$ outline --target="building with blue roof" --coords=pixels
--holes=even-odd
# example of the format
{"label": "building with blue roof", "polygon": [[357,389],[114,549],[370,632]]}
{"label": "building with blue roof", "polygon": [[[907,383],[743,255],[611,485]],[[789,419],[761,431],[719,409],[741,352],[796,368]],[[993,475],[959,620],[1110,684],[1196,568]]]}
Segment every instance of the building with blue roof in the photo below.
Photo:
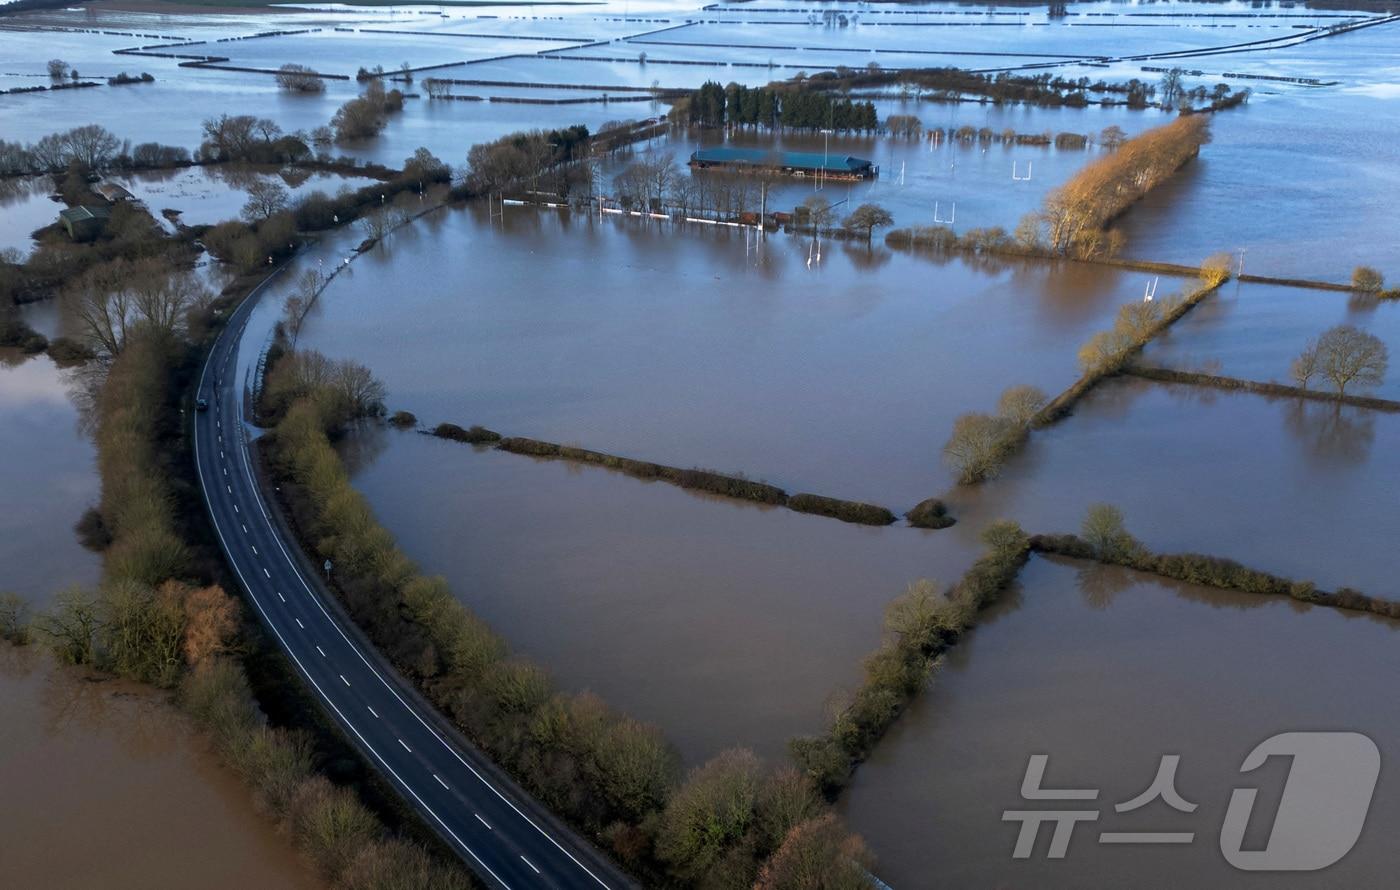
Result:
{"label": "building with blue roof", "polygon": [[871,179],[878,175],[878,167],[869,160],[849,155],[828,155],[823,153],[782,151],[756,148],[717,147],[698,150],[691,155],[689,165],[693,170],[714,169],[743,173],[767,172],[795,176],[821,175],[825,178],[849,180]]}

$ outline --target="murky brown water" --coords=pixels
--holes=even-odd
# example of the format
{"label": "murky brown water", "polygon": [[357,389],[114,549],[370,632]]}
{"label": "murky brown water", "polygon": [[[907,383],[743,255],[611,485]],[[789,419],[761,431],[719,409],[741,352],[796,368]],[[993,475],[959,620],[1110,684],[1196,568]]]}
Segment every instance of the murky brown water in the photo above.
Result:
{"label": "murky brown water", "polygon": [[393,403],[430,422],[481,423],[509,434],[534,436],[672,464],[743,472],[789,488],[882,503],[901,511],[942,490],[952,481],[940,453],[958,413],[993,409],[1002,388],[1030,381],[1055,392],[1077,377],[1075,349],[1143,287],[1141,274],[1081,265],[974,265],[960,258],[942,262],[855,243],[823,243],[821,262],[808,267],[810,240],[778,233],[756,248],[742,231],[663,225],[507,206],[505,225],[490,226],[482,207],[436,215],[431,228],[408,230],[354,263],[328,287],[302,337],[303,345],[364,362],[386,381]]}
{"label": "murky brown water", "polygon": [[[1400,520],[1390,463],[1400,431],[1394,418],[1173,388],[1115,384],[1101,389],[1069,420],[1038,436],[998,482],[955,497],[962,524],[944,533],[865,528],[694,496],[662,485],[400,434],[359,439],[357,483],[408,551],[570,688],[594,688],[622,709],[662,725],[692,761],[736,742],[779,757],[787,736],[820,727],[828,694],[856,679],[860,657],[875,644],[882,605],[915,577],[956,578],[975,554],[977,530],[1006,514],[1035,530],[1074,529],[1089,502],[1115,501],[1150,546],[1230,555],[1278,572],[1394,595],[1390,553]],[[306,332],[305,343],[366,362],[387,380],[395,408],[674,463],[743,471],[789,487],[907,507],[949,485],[938,452],[957,413],[990,409],[1003,386],[1031,381],[1053,392],[1075,377],[1074,348],[1144,286],[1143,276],[1102,269],[968,265],[829,243],[813,268],[805,240],[774,238],[758,249],[739,232],[689,232],[512,209],[493,227],[478,213],[439,214],[390,239],[335,282]],[[1000,823],[1031,750],[1049,750],[1069,781],[1101,781],[1116,800],[1140,791],[1158,753],[1184,754],[1183,790],[1214,822],[1244,750],[1277,729],[1331,725],[1393,736],[1383,682],[1395,669],[1390,624],[1137,580],[1116,583],[1037,560],[1020,601],[958,649],[938,689],[918,701],[855,781],[848,812],[886,860],[880,872],[896,886],[1234,886],[1208,836],[1189,851],[1075,849],[1068,866],[1010,863],[1011,828]],[[41,669],[0,669],[0,777],[24,793],[0,809],[5,876],[23,886],[279,886],[303,874],[234,788],[146,705]],[[1338,78],[1341,87],[1313,90],[1262,83],[1251,107],[1216,118],[1216,140],[1195,164],[1124,217],[1132,255],[1194,264],[1211,251],[1245,247],[1248,271],[1343,279],[1356,262],[1394,263],[1395,175],[1393,26],[1272,52],[1206,58],[1202,68]],[[0,583],[38,597],[98,573],[68,530],[97,492],[89,454],[55,372],[40,361],[0,370],[0,438],[12,459],[0,473],[10,525],[0,525]],[[504,17],[489,24],[505,35],[602,37],[608,61],[520,57],[458,69],[466,77],[692,86],[709,76],[760,83],[795,69],[727,66],[732,61],[820,66],[821,52],[719,46],[741,37],[898,54],[926,42],[927,29],[878,27],[883,10],[864,10],[861,28],[821,28],[795,5],[787,23],[694,25],[671,46],[620,41],[631,27]],[[218,112],[269,115],[288,130],[320,126],[357,86],[335,81],[323,96],[285,96],[266,77],[175,67],[175,60],[143,59],[156,84],[0,97],[9,137],[29,142],[55,129],[96,121],[126,136],[194,147],[202,118]],[[1006,152],[929,153],[870,142],[888,179],[850,199],[886,201],[902,225],[932,222],[932,202],[958,200],[960,225],[1007,225],[1071,170],[1073,156],[1039,155],[1033,183],[1011,183]],[[1227,374],[1280,377],[1303,329],[1358,318],[1329,294],[1295,312],[1253,290],[1190,316],[1160,354],[1175,365],[1219,359]],[[658,103],[554,106],[412,101],[379,139],[335,150],[396,165],[420,143],[459,163],[468,145],[523,128],[663,114]],[[1162,3],[1151,25],[937,28],[939,45],[1001,51],[1008,36],[1051,52],[1181,47],[1284,32],[1315,21],[1169,22],[1161,15],[1198,8]],[[328,30],[384,22],[443,33],[477,27],[463,19],[381,11],[298,15],[326,32],[223,45],[245,62],[316,55],[346,71],[422,40]],[[880,113],[916,113],[929,123],[1092,133],[1112,123],[1135,133],[1157,113],[902,103],[889,99]],[[130,36],[40,32],[6,36],[18,59],[0,86],[30,85],[55,54],[96,75],[114,74]],[[286,19],[85,12],[43,14],[68,26],[162,31],[203,39],[284,26]],[[1398,819],[1387,796],[1355,855],[1315,886],[1377,886],[1389,879],[1383,835]],[[12,200],[0,242],[22,245],[44,202]],[[1136,61],[1059,72],[1117,79],[1146,76]],[[629,11],[684,19],[693,4],[640,0]],[[333,264],[359,236],[347,231],[306,254]],[[68,329],[59,310],[28,313],[46,334]],[[162,110],[131,131],[131,102]],[[1252,15],[1262,9],[1233,3],[1209,11]],[[237,210],[221,190],[209,213]],[[669,56],[719,65],[660,65]]]}
{"label": "murky brown water", "polygon": [[[1289,365],[1307,344],[1333,325],[1349,324],[1378,336],[1395,355],[1400,355],[1400,303],[1346,293],[1235,282],[1195,308],[1144,350],[1144,363],[1188,370],[1217,369],[1212,372],[1252,380],[1290,382]],[[1349,392],[1369,393],[1393,399],[1400,397],[1400,368],[1392,367],[1379,386],[1372,388],[1353,386]],[[1329,388],[1329,384],[1319,379],[1310,384],[1315,388]]]}
{"label": "murky brown water", "polygon": [[569,689],[591,689],[630,715],[659,724],[691,761],[736,744],[754,747],[767,757],[782,758],[788,737],[820,729],[829,695],[858,681],[860,659],[878,643],[883,606],[909,583],[923,576],[951,580],[963,572],[973,555],[950,536],[901,527],[877,529],[713,498],[591,467],[578,467],[464,446],[411,433],[380,433],[357,442],[355,483],[406,551],[430,572],[445,574],[457,595],[517,648],[547,667]]}
{"label": "murky brown water", "polygon": [[6,457],[0,464],[0,574],[0,590],[21,593],[41,608],[53,593],[71,585],[95,583],[100,573],[100,557],[80,546],[72,528],[86,509],[97,502],[100,490],[92,441],[79,427],[79,413],[71,398],[66,372],[59,370],[47,356],[23,357],[11,350],[0,350],[0,450]]}
{"label": "murky brown water", "polygon": [[1002,515],[1015,518],[1031,531],[1077,531],[1089,505],[1107,501],[1123,510],[1130,530],[1157,552],[1197,552],[1233,558],[1249,565],[1331,588],[1348,585],[1382,597],[1398,597],[1393,542],[1400,533],[1400,482],[1393,471],[1394,456],[1400,448],[1400,415],[1177,385],[1128,380],[1105,383],[1080,403],[1072,417],[1038,433],[995,482],[952,495],[953,512],[964,520],[950,532],[956,536]]}
{"label": "murky brown water", "polygon": [[[993,613],[954,650],[932,688],[919,697],[858,772],[843,801],[844,814],[881,857],[877,873],[900,890],[937,887],[1310,887],[1381,887],[1392,883],[1394,861],[1392,829],[1400,817],[1400,778],[1392,767],[1400,751],[1400,719],[1392,702],[1392,679],[1400,668],[1400,626],[1393,622],[1153,579],[1138,574],[1077,563],[1033,559],[1023,574],[1019,596]],[[1274,812],[1287,766],[1276,761],[1244,777],[1238,768],[1252,747],[1276,733],[1298,729],[1364,732],[1381,748],[1382,767],[1367,826],[1352,852],[1338,864],[1313,875],[1248,874],[1229,867],[1217,839],[1232,788],[1260,787],[1256,815]],[[1101,809],[1099,822],[1077,827],[1064,860],[1046,860],[1048,825],[1032,859],[1012,860],[1018,824],[1001,821],[1003,809]],[[1158,801],[1136,812],[1116,813],[1111,805],[1130,800],[1149,786],[1163,754],[1180,754],[1176,788],[1198,810],[1187,816]],[[1018,794],[1030,754],[1049,754],[1045,788],[1100,788],[1099,801],[1025,803]],[[1100,831],[1195,831],[1194,842],[1184,846],[1101,846],[1096,839]],[[1245,836],[1262,848],[1273,823],[1265,816]]]}
{"label": "murky brown water", "polygon": [[183,887],[312,889],[321,885],[298,860],[291,847],[254,808],[248,791],[208,753],[203,742],[161,698],[150,690],[119,681],[96,679],[80,670],[60,668],[36,648],[17,649],[0,642],[0,790],[0,852],[5,886],[31,888],[130,888]]}

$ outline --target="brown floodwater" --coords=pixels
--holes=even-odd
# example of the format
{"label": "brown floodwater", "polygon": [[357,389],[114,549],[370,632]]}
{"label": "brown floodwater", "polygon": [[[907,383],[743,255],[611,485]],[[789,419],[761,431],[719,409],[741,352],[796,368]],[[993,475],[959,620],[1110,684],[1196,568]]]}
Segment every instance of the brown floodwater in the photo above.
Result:
{"label": "brown floodwater", "polygon": [[591,689],[627,714],[658,724],[692,762],[734,745],[751,746],[767,758],[782,758],[788,737],[821,729],[830,695],[858,682],[860,659],[878,643],[884,604],[918,578],[955,579],[976,555],[952,536],[904,527],[872,528],[691,493],[666,484],[642,482],[607,470],[486,451],[413,433],[369,432],[349,440],[354,481],[406,552],[430,572],[446,576],[458,598],[490,623],[512,646],[548,668],[567,689]]}
{"label": "brown floodwater", "polygon": [[1072,417],[1038,433],[996,480],[976,488],[956,490],[950,499],[951,511],[963,521],[950,532],[957,536],[1006,515],[1035,532],[1077,531],[1089,505],[1107,501],[1123,510],[1130,530],[1156,552],[1196,552],[1232,558],[1251,566],[1331,588],[1348,585],[1381,597],[1398,598],[1394,542],[1400,533],[1400,483],[1392,467],[1400,446],[1400,415],[1189,386],[1126,380],[1104,383],[1078,404]]}
{"label": "brown floodwater", "polygon": [[251,887],[305,890],[321,886],[264,816],[255,811],[248,790],[214,760],[204,742],[158,694],[146,688],[58,666],[35,647],[19,649],[0,642],[0,782],[4,803],[0,808],[0,852],[5,886],[32,888],[119,888],[196,887],[239,889]]}
{"label": "brown floodwater", "polygon": [[[1022,574],[1019,590],[954,649],[930,689],[919,696],[856,774],[841,806],[852,827],[865,835],[880,858],[876,873],[900,890],[939,887],[1066,888],[1382,887],[1394,884],[1393,828],[1400,819],[1400,776],[1393,767],[1400,750],[1400,715],[1393,706],[1392,680],[1400,669],[1400,624],[1268,598],[1173,583],[1126,571],[1068,561],[1033,559]],[[1253,747],[1278,732],[1315,730],[1363,732],[1381,749],[1381,769],[1367,824],[1351,852],[1334,866],[1312,874],[1244,873],[1226,864],[1217,840],[1233,787],[1261,789],[1244,848],[1257,850],[1265,845],[1288,766],[1276,758],[1256,772],[1241,776],[1239,767]],[[1077,826],[1064,859],[1047,860],[1047,825],[1032,858],[1012,859],[1019,825],[1001,820],[1004,809],[1101,809],[1098,822]],[[1147,789],[1166,754],[1179,754],[1176,789],[1199,809],[1187,816],[1159,800],[1138,811],[1119,813],[1112,808]],[[1100,789],[1098,801],[1024,802],[1019,793],[1030,754],[1049,755],[1043,788]],[[1194,831],[1189,845],[1101,845],[1097,834],[1102,831]]]}
{"label": "brown floodwater", "polygon": [[[1236,282],[1225,287],[1183,317],[1144,351],[1144,363],[1191,370],[1207,369],[1220,374],[1254,380],[1293,383],[1288,374],[1291,362],[1308,344],[1331,326],[1348,324],[1369,332],[1381,339],[1393,353],[1400,354],[1400,303],[1349,293]],[[1369,388],[1353,385],[1349,391],[1395,399],[1400,397],[1400,369],[1391,369],[1378,387]],[[1311,382],[1314,388],[1326,388],[1330,385],[1321,379]]]}
{"label": "brown floodwater", "polygon": [[508,433],[560,441],[669,464],[745,472],[790,489],[881,503],[902,512],[952,482],[940,452],[959,413],[993,409],[1002,388],[1028,382],[1056,392],[1077,377],[1076,349],[1093,331],[1108,326],[1119,304],[1140,297],[1146,275],[1078,264],[989,264],[895,252],[876,244],[822,242],[820,261],[809,267],[810,239],[775,233],[757,247],[742,230],[652,223],[507,206],[504,221],[491,226],[484,206],[432,215],[430,226],[408,228],[356,261],[328,287],[301,337],[302,345],[363,362],[385,381],[394,407],[411,410],[426,422],[479,423]]}
{"label": "brown floodwater", "polygon": [[95,584],[100,574],[100,556],[81,547],[72,528],[86,509],[97,502],[100,492],[93,442],[80,425],[80,415],[71,395],[70,373],[58,369],[46,355],[25,357],[12,350],[0,350],[0,452],[6,456],[0,467],[0,590],[21,593],[41,608],[53,593],[69,586]]}

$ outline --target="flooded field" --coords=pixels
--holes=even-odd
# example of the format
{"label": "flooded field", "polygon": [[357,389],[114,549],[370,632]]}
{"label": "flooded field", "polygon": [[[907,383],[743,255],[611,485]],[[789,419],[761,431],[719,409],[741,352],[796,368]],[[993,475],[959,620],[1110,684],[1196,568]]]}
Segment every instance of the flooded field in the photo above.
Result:
{"label": "flooded field", "polygon": [[52,183],[46,177],[27,177],[0,181],[0,250],[14,249],[22,257],[28,254],[33,245],[32,232],[55,222],[59,212],[67,205],[51,200]]}
{"label": "flooded field", "polygon": [[1387,598],[1398,594],[1389,540],[1400,530],[1400,489],[1390,467],[1400,440],[1400,415],[1200,388],[1132,380],[1103,384],[1077,406],[1071,418],[1034,435],[1028,447],[992,482],[974,490],[959,490],[951,500],[952,512],[974,528],[998,516],[1011,516],[1034,531],[1076,531],[1089,504],[1108,501],[1123,510],[1130,530],[1154,550],[1228,556],[1255,567],[1331,588],[1347,585]]}
{"label": "flooded field", "polygon": [[[842,218],[862,203],[875,202],[891,211],[897,227],[931,226],[941,221],[960,231],[1000,226],[1011,233],[1024,215],[1039,208],[1047,194],[1106,151],[1095,146],[1079,149],[997,143],[985,145],[976,140],[913,138],[788,133],[777,136],[740,131],[731,133],[701,131],[677,132],[654,148],[655,155],[671,154],[683,168],[695,150],[719,146],[805,152],[837,159],[849,155],[873,161],[880,169],[880,178],[866,182],[818,181],[814,178],[780,179],[770,188],[768,207],[787,212],[815,194],[825,198]],[[893,114],[914,115],[929,129],[968,126],[1033,134],[1070,132],[1096,139],[1104,127],[1118,126],[1131,135],[1168,120],[1158,112],[1101,111],[1060,113],[1041,109],[1003,109],[929,105],[912,101],[882,101],[876,105],[881,120]],[[691,177],[697,181],[727,178],[721,171],[698,171]],[[609,169],[620,168],[629,158],[614,160]],[[1056,125],[1085,130],[1059,130]]]}
{"label": "flooded field", "polygon": [[[1393,113],[1393,100],[1399,81],[1384,88],[1358,85],[1343,92],[1320,91],[1254,99],[1244,114],[1216,116],[1212,126],[1213,139],[1195,164],[1133,208],[1122,220],[1130,256],[1172,262],[1197,262],[1204,251],[1245,249],[1244,270],[1256,274],[1347,282],[1355,265],[1372,265],[1400,276],[1400,248],[1395,239],[1375,237],[1375,233],[1400,226],[1400,209],[1391,197],[1400,185],[1400,122]],[[1355,34],[1354,41],[1379,40],[1383,28]]]}
{"label": "flooded field", "polygon": [[857,683],[860,658],[878,642],[883,605],[920,577],[954,579],[976,555],[950,536],[901,527],[873,529],[710,497],[592,467],[582,468],[462,445],[411,433],[380,432],[350,441],[355,483],[407,553],[429,572],[443,574],[462,601],[569,689],[591,689],[628,714],[659,725],[692,764],[734,745],[750,746],[774,763],[784,758],[787,738],[821,728],[830,695]]}
{"label": "flooded field", "polygon": [[60,668],[35,647],[17,649],[0,642],[0,705],[6,717],[0,727],[0,785],[4,790],[4,805],[0,807],[0,845],[7,885],[19,887],[73,888],[99,886],[116,890],[197,885],[217,890],[257,887],[310,890],[321,885],[297,859],[291,847],[253,807],[247,790],[213,760],[204,743],[160,697],[144,687],[93,677],[75,669]]}
{"label": "flooded field", "polygon": [[92,441],[80,425],[80,415],[71,398],[66,376],[45,356],[25,357],[0,349],[0,448],[7,457],[0,467],[0,485],[5,509],[0,516],[0,591],[18,592],[42,609],[53,594],[69,586],[95,584],[100,572],[100,556],[81,547],[72,528],[86,509],[96,503],[100,494]]}
{"label": "flooded field", "polygon": [[385,380],[396,406],[410,409],[428,422],[479,423],[513,434],[566,442],[674,465],[744,472],[793,490],[874,501],[902,511],[950,484],[939,452],[958,413],[990,409],[1006,386],[1032,381],[1053,393],[1076,378],[1075,349],[1141,289],[1143,275],[1094,266],[979,266],[957,259],[939,261],[854,242],[822,243],[820,262],[808,267],[809,238],[776,234],[756,248],[741,231],[688,226],[507,207],[504,227],[479,208],[442,214],[432,225],[398,234],[331,283],[302,337],[303,345],[363,361]]}
{"label": "flooded field", "polygon": [[[1186,370],[1218,368],[1214,373],[1253,380],[1291,383],[1289,365],[1317,335],[1335,325],[1348,324],[1376,335],[1394,353],[1400,350],[1400,304],[1351,294],[1264,285],[1231,284],[1192,311],[1144,352],[1143,363]],[[1391,371],[1380,386],[1363,391],[1391,399],[1400,399],[1400,372]],[[1326,388],[1327,384],[1316,380],[1312,386]]]}
{"label": "flooded field", "polygon": [[[878,874],[894,887],[1306,887],[1379,886],[1389,880],[1393,859],[1387,828],[1400,818],[1400,778],[1382,767],[1367,825],[1350,854],[1335,866],[1312,874],[1250,873],[1230,868],[1221,854],[1219,837],[1232,788],[1260,787],[1246,849],[1264,848],[1288,767],[1279,757],[1250,774],[1239,770],[1252,748],[1277,733],[1307,729],[1365,733],[1380,747],[1383,764],[1398,756],[1396,712],[1376,704],[1390,699],[1388,680],[1400,666],[1395,622],[1157,580],[1125,571],[1035,558],[1023,572],[1019,592],[959,645],[937,676],[857,772],[842,809],[879,855]],[[1099,820],[1076,825],[1064,860],[1046,859],[1050,824],[1043,827],[1032,858],[1012,859],[1019,825],[1002,819],[1003,810],[1100,810]],[[1131,800],[1151,784],[1163,755],[1180,755],[1175,788],[1197,811],[1183,814],[1158,799],[1133,812],[1115,812],[1114,805]],[[1043,788],[1099,789],[1098,801],[1024,801],[1019,793],[1031,754],[1049,755]],[[1195,832],[1189,844],[1099,844],[1099,832]]]}
{"label": "flooded field", "polygon": [[355,190],[378,181],[368,177],[339,175],[288,168],[283,171],[234,164],[163,171],[152,171],[110,177],[111,181],[125,188],[155,216],[160,219],[166,210],[176,211],[182,224],[190,226],[216,224],[223,221],[240,218],[251,187],[257,182],[274,183],[286,190],[288,203],[293,204],[302,196],[318,191],[330,195],[346,190]]}
{"label": "flooded field", "polygon": [[[942,532],[867,527],[696,495],[671,486],[381,429],[361,429],[343,445],[357,486],[406,552],[568,690],[592,689],[621,711],[659,725],[691,764],[736,744],[782,763],[788,738],[820,729],[880,638],[882,609],[915,579],[957,580],[980,552],[979,531],[1004,516],[1032,531],[1074,531],[1092,502],[1119,505],[1132,531],[1154,550],[1206,552],[1330,587],[1398,597],[1389,553],[1400,526],[1400,416],[1131,380],[1106,382],[979,489],[955,489],[940,452],[958,414],[993,410],[1003,388],[1030,383],[1054,395],[1078,377],[1077,347],[1144,291],[1149,275],[1103,266],[905,252],[870,243],[479,202],[430,213],[346,264],[365,234],[355,227],[322,233],[272,281],[245,334],[235,374],[248,381],[301,271],[341,268],[307,321],[298,345],[367,364],[386,384],[391,409],[680,466],[744,473],[790,490],[875,502],[901,513],[928,496],[945,495],[959,524]],[[204,119],[222,114],[268,117],[287,133],[319,128],[362,89],[359,68],[416,69],[389,82],[409,95],[378,137],[335,145],[332,154],[398,167],[421,145],[458,167],[472,146],[518,130],[660,118],[672,108],[659,91],[733,82],[754,86],[806,72],[935,67],[1158,84],[1166,67],[1182,66],[1184,85],[1254,90],[1248,104],[1217,114],[1201,156],[1117,220],[1132,258],[1190,264],[1225,249],[1250,273],[1343,281],[1362,263],[1400,279],[1400,135],[1397,21],[1356,29],[1376,13],[1240,2],[1070,3],[1064,9],[931,3],[827,5],[610,0],[590,5],[133,11],[99,3],[3,18],[0,91],[48,84],[47,60],[60,57],[100,86],[0,95],[1,139],[23,142],[92,122],[131,140],[198,148]],[[1393,623],[1035,558],[1015,590],[961,646],[858,772],[841,806],[881,859],[877,873],[894,886],[1255,886],[1223,862],[1216,836],[1244,754],[1274,732],[1317,728],[1367,732],[1387,760],[1369,827],[1351,857],[1320,879],[1281,886],[1381,886],[1390,875],[1387,835],[1400,820],[1391,768],[1396,730],[1379,684],[1398,668]],[[165,706],[142,692],[53,669],[42,657],[0,649],[0,778],[11,795],[0,811],[5,876],[22,886],[311,886],[303,868]],[[601,193],[631,160],[671,156],[682,166],[695,149],[724,144],[866,157],[881,168],[872,183],[777,183],[763,209],[787,211],[819,190],[844,215],[865,201],[888,207],[897,226],[1013,227],[1052,190],[1106,151],[1092,143],[1110,125],[1132,136],[1173,118],[1160,109],[1029,107],[879,84],[855,95],[929,127],[1090,136],[1086,149],[813,133],[677,130],[596,164]],[[1,472],[0,585],[44,605],[57,589],[96,582],[100,565],[71,529],[100,493],[71,378],[45,358],[0,357],[0,441],[10,458]],[[1338,293],[1232,282],[1145,350],[1146,363],[1276,381],[1311,337],[1345,321],[1400,347],[1399,308]],[[1012,860],[1015,826],[1004,822],[1032,753],[1050,753],[1049,786],[1101,787],[1112,830],[1144,830],[1106,806],[1141,792],[1163,754],[1181,754],[1180,793],[1198,803],[1187,848],[1100,847],[1082,826],[1066,861]],[[171,208],[190,226],[238,216],[252,181],[274,177],[296,195],[366,185],[364,178],[199,168],[114,178],[157,214]],[[0,247],[24,251],[57,211],[45,179],[0,184]],[[289,61],[333,75],[319,95],[287,94],[270,74]],[[76,332],[72,309],[54,301],[23,311],[47,336]],[[155,83],[108,86],[117,72],[151,72]],[[428,98],[427,77],[450,79],[451,100]],[[1152,830],[1187,825],[1157,804]],[[199,275],[222,283],[227,271],[206,263]],[[1400,399],[1394,372],[1377,394]]]}

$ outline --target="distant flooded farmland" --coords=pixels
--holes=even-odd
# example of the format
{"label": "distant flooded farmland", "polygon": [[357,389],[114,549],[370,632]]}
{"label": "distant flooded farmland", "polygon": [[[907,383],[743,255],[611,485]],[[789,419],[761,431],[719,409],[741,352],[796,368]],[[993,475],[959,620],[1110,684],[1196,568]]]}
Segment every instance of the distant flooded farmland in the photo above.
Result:
{"label": "distant flooded farmland", "polygon": [[[705,81],[752,86],[837,72],[840,94],[916,120],[923,133],[783,131],[677,125],[567,171],[593,174],[585,210],[522,206],[550,194],[525,176],[491,199],[436,209],[369,245],[365,223],[318,232],[268,280],[230,374],[252,387],[284,306],[307,270],[333,272],[296,344],[366,365],[424,428],[444,421],[766,481],[788,490],[873,502],[897,512],[942,495],[959,523],[943,531],[865,526],[702,495],[595,467],[543,461],[367,423],[339,441],[356,486],[409,555],[567,690],[594,690],[619,711],[659,726],[691,765],[736,745],[783,764],[790,737],[822,730],[861,679],[888,603],[918,578],[955,582],[982,552],[981,531],[1003,517],[1033,532],[1077,531],[1090,504],[1113,503],[1153,551],[1198,551],[1331,588],[1398,598],[1392,552],[1400,527],[1400,414],[1119,378],[1102,383],[978,488],[955,487],[941,451],[959,414],[994,410],[1004,388],[1027,383],[1054,395],[1079,378],[1078,347],[1151,289],[1157,275],[1118,266],[888,248],[881,228],[866,240],[623,216],[620,174],[636,161],[675,158],[679,177],[692,151],[722,145],[868,158],[880,177],[848,184],[786,177],[738,210],[789,212],[814,194],[832,203],[838,220],[868,201],[891,211],[895,225],[1010,230],[1085,165],[1109,154],[1113,127],[1130,137],[1246,88],[1250,101],[1209,116],[1213,140],[1169,180],[1114,220],[1129,258],[1192,265],[1222,250],[1246,273],[1345,282],[1362,263],[1400,280],[1400,117],[1396,27],[1379,13],[1252,1],[1000,5],[629,0],[570,6],[168,8],[142,0],[135,10],[100,3],[7,16],[0,23],[0,140],[25,144],[85,124],[195,152],[194,166],[154,174],[101,170],[183,235],[239,214],[252,181],[278,181],[296,197],[375,181],[329,173],[372,162],[396,169],[422,145],[462,175],[470,148],[518,131],[663,119]],[[1392,881],[1397,721],[1384,685],[1400,666],[1394,621],[1178,584],[1102,567],[1034,556],[1017,584],[951,654],[855,775],[838,806],[880,858],[875,873],[895,887],[1372,887]],[[16,886],[314,887],[303,865],[158,695],[54,667],[40,651],[0,647],[0,868]],[[46,358],[0,354],[0,586],[44,608],[58,589],[98,583],[100,558],[80,545],[72,526],[100,496],[78,377]],[[1238,768],[1251,747],[1275,733],[1313,728],[1367,733],[1386,761],[1367,832],[1340,866],[1295,882],[1230,870],[1217,837],[1231,789],[1256,781],[1273,809],[1284,769],[1274,762],[1245,781]],[[1340,292],[1231,281],[1144,350],[1144,364],[1284,381],[1292,358],[1326,327],[1347,322],[1400,346],[1400,307]],[[1101,788],[1102,826],[1080,826],[1066,861],[1012,859],[1022,776],[1032,753],[1051,756],[1046,786]],[[224,114],[260,117],[306,140],[322,167],[234,168],[197,155],[206,120]],[[55,220],[54,183],[12,160],[0,188],[0,249],[31,250],[30,232]],[[377,137],[332,142],[310,136],[375,79],[407,96]],[[1181,755],[1177,789],[1200,808],[1190,819],[1159,804],[1135,816],[1110,808],[1147,788],[1162,754]],[[1020,105],[1005,86],[885,78],[890,70],[950,67],[1041,78]],[[22,318],[47,337],[79,334],[71,287],[67,296],[21,307]],[[1196,830],[1193,845],[1160,849],[1095,844],[1097,830]],[[1187,99],[1129,110],[1127,80],[1138,100],[1178,66]],[[321,92],[289,93],[272,76],[286,62],[327,74]],[[195,271],[220,286],[232,271],[206,255]],[[82,73],[65,84],[47,72],[56,57]],[[427,211],[448,191],[443,186],[406,204]],[[118,73],[150,72],[154,82],[108,83]],[[1162,297],[1197,280],[1161,276]],[[1376,394],[1400,399],[1395,371]]]}
{"label": "distant flooded farmland", "polygon": [[[1197,262],[1204,253],[1243,248],[1246,273],[1347,282],[1354,266],[1365,264],[1400,271],[1400,243],[1374,235],[1400,226],[1400,208],[1392,197],[1400,186],[1400,123],[1393,111],[1394,83],[1382,85],[1358,84],[1340,92],[1329,90],[1252,99],[1246,114],[1217,116],[1212,125],[1213,140],[1198,160],[1167,185],[1151,194],[1122,219],[1130,256],[1177,262]],[[1388,39],[1393,59],[1394,37],[1372,28],[1347,39],[1362,44]]]}
{"label": "distant flooded farmland", "polygon": [[[1398,756],[1396,713],[1376,704],[1389,699],[1388,680],[1400,667],[1396,622],[1205,588],[1167,583],[1124,570],[1035,558],[1023,573],[1017,595],[971,632],[855,776],[841,809],[879,855],[878,875],[895,887],[1299,887],[1378,886],[1387,882],[1394,859],[1386,828],[1400,818],[1400,778],[1382,768],[1367,826],[1351,853],[1334,867],[1312,874],[1250,873],[1230,868],[1220,853],[1220,830],[1233,788],[1260,787],[1256,813],[1275,811],[1287,768],[1278,758],[1246,776],[1239,767],[1255,745],[1278,733],[1297,730],[1363,732],[1379,746],[1383,763]],[[1044,826],[1033,857],[1012,859],[1019,824],[1002,820],[1002,811],[1038,809],[1019,794],[1031,754],[1049,755],[1043,787],[1099,789],[1098,801],[1045,801],[1043,809],[1100,810],[1098,820],[1077,824],[1064,860],[1046,859],[1050,825]],[[1180,755],[1175,788],[1197,810],[1189,816],[1157,800],[1134,812],[1115,813],[1114,805],[1131,800],[1151,784],[1163,755]],[[1099,844],[1100,831],[1194,831],[1190,844]],[[1246,849],[1262,848],[1272,826],[1250,827]]]}
{"label": "distant flooded farmland", "polygon": [[0,843],[7,884],[19,887],[77,888],[98,886],[120,890],[157,887],[196,886],[225,890],[251,887],[308,890],[320,886],[262,815],[255,812],[247,790],[205,750],[205,744],[155,692],[143,687],[59,667],[34,646],[18,649],[0,641],[0,704],[6,717],[0,727],[0,787],[4,788],[4,806],[0,806]]}

